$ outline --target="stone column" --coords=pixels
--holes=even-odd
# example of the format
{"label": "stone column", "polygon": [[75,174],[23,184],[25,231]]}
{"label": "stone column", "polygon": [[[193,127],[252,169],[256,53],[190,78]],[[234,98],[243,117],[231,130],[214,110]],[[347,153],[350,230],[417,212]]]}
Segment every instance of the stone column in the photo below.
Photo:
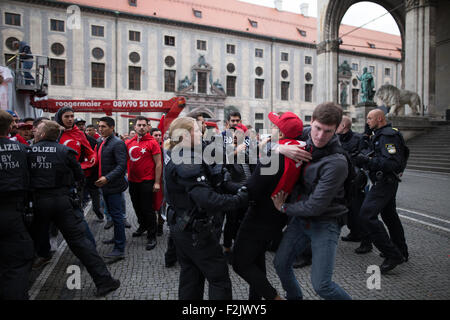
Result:
{"label": "stone column", "polygon": [[324,40],[317,45],[317,60],[316,65],[318,77],[317,78],[317,95],[316,100],[318,104],[327,101],[333,101],[339,104],[338,95],[338,40]]}
{"label": "stone column", "polygon": [[418,93],[425,108],[425,114],[432,115],[436,113],[435,106],[436,48],[436,0],[405,0],[406,19],[405,38],[405,89]]}

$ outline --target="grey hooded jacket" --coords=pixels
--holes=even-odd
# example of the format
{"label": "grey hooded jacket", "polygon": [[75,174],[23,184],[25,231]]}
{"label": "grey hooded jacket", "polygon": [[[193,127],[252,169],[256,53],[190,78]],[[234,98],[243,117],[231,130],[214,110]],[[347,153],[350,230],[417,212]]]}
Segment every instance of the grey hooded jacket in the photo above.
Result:
{"label": "grey hooded jacket", "polygon": [[[298,184],[291,196],[291,203],[286,205],[286,214],[290,216],[310,218],[314,220],[320,220],[340,217],[348,211],[343,201],[345,195],[344,188],[344,183],[348,173],[348,166],[346,158],[343,154],[336,153],[320,157],[317,161],[312,161],[304,164],[304,169],[302,172],[301,183]],[[337,136],[335,135],[324,148],[329,148],[336,144],[340,144]],[[304,132],[308,137],[306,141],[308,145],[313,145],[309,132]]]}

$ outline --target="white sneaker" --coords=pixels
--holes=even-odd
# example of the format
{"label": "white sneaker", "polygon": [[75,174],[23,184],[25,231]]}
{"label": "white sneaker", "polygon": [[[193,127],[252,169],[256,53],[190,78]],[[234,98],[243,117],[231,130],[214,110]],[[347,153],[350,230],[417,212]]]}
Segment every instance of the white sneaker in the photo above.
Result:
{"label": "white sneaker", "polygon": [[51,237],[50,240],[50,251],[56,251],[58,247],[57,238],[58,237]]}

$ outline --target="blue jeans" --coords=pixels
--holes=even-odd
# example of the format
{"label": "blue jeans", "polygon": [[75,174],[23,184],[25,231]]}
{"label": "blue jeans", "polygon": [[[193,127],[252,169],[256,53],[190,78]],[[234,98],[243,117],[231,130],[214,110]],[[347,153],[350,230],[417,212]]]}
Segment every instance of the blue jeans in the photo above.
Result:
{"label": "blue jeans", "polygon": [[114,225],[114,250],[124,253],[125,249],[126,238],[125,231],[124,218],[123,193],[117,193],[115,194],[103,194],[103,198],[104,198],[107,210],[113,221]]}
{"label": "blue jeans", "polygon": [[[34,84],[34,79],[30,72],[24,71],[25,84],[27,85]],[[22,68],[25,69],[31,69],[33,65],[33,61],[22,61]]]}
{"label": "blue jeans", "polygon": [[314,289],[317,294],[324,299],[331,300],[348,300],[352,298],[338,285],[332,281],[336,250],[341,228],[337,222],[332,221],[308,222],[307,220],[296,217],[289,224],[277,251],[274,261],[274,265],[283,287],[287,294],[287,300],[298,300],[303,298],[302,292],[293,270],[293,264],[297,256],[303,252],[307,246],[311,245],[312,253],[312,258],[311,281]]}

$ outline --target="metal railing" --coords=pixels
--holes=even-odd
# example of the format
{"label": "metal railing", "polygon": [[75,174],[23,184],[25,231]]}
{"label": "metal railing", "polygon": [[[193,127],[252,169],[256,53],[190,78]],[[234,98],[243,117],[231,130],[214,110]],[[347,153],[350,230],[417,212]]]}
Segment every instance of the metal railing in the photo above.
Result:
{"label": "metal railing", "polygon": [[49,59],[47,56],[28,54],[27,57],[31,57],[31,59],[21,59],[19,54],[16,54],[7,61],[7,66],[11,66],[15,63],[15,69],[13,69],[15,76],[15,84],[16,90],[21,90],[32,91],[39,95],[46,95],[48,92],[48,73]]}

